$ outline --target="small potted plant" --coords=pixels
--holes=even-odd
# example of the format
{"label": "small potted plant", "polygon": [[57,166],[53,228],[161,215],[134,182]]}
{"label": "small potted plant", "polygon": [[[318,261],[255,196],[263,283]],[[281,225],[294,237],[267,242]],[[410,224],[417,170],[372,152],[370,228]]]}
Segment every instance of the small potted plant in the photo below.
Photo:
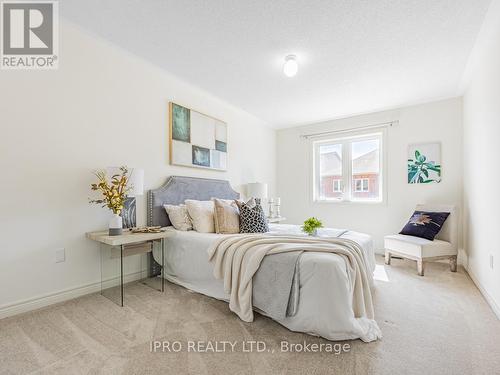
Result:
{"label": "small potted plant", "polygon": [[120,174],[113,175],[110,180],[108,180],[106,170],[100,170],[93,172],[99,181],[91,185],[91,190],[101,192],[103,197],[100,199],[90,200],[90,203],[99,204],[109,209],[113,212],[113,216],[110,220],[109,225],[109,235],[118,235],[122,234],[122,220],[121,213],[124,207],[124,202],[127,197],[127,192],[131,189],[127,185],[129,177],[127,167],[120,167]]}
{"label": "small potted plant", "polygon": [[311,236],[317,236],[317,229],[322,228],[323,226],[322,222],[318,219],[314,217],[308,218],[310,219],[305,220],[303,226],[301,227],[302,231],[306,233]]}

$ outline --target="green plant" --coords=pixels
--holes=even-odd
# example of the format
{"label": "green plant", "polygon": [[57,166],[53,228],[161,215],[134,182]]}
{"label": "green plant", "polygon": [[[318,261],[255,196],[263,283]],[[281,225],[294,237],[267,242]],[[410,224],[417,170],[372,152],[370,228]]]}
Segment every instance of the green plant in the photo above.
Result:
{"label": "green plant", "polygon": [[[427,161],[426,156],[422,154],[417,150],[415,150],[415,159],[408,159],[408,183],[424,183],[439,182],[440,180],[439,176],[441,175],[441,165],[436,164],[432,161]],[[429,177],[429,171],[433,171],[437,173],[439,179],[434,179]]]}
{"label": "green plant", "polygon": [[308,218],[310,219],[305,220],[303,226],[301,227],[302,231],[310,235],[314,233],[318,228],[322,228],[323,226],[322,222],[318,219],[314,217]]}

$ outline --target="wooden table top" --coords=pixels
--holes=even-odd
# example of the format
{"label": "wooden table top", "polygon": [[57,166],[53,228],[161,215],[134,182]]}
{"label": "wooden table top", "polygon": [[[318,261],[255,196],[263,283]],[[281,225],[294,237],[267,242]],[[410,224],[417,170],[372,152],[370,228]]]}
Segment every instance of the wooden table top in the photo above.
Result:
{"label": "wooden table top", "polygon": [[164,231],[157,233],[133,233],[128,230],[124,230],[122,235],[109,236],[108,231],[87,232],[86,237],[92,240],[109,245],[114,246],[124,245],[129,244],[160,239],[169,237],[175,235],[175,232],[172,230],[163,228]]}

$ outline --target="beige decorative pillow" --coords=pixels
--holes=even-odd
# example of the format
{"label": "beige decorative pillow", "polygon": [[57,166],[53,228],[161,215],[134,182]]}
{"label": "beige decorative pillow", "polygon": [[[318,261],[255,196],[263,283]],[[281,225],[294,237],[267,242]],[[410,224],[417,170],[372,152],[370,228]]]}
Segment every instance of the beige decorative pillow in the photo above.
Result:
{"label": "beige decorative pillow", "polygon": [[175,229],[183,231],[187,231],[193,229],[192,223],[190,218],[185,204],[179,205],[163,205],[166,211],[171,222]]}
{"label": "beige decorative pillow", "polygon": [[187,210],[192,222],[194,230],[203,233],[215,233],[214,218],[214,201],[209,201],[187,200],[185,202]]}
{"label": "beige decorative pillow", "polygon": [[235,201],[231,201],[213,198],[214,206],[214,219],[215,229],[216,233],[225,234],[230,234],[239,233],[239,210],[237,205]]}

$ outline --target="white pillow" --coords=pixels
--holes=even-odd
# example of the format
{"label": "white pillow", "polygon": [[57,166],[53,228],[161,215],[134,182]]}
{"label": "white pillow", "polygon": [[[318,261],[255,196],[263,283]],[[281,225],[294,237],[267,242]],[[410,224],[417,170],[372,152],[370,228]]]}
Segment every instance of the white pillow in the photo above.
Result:
{"label": "white pillow", "polygon": [[194,230],[203,233],[215,233],[214,218],[214,205],[213,201],[186,200],[185,202],[187,210],[192,222]]}
{"label": "white pillow", "polygon": [[193,230],[193,226],[187,210],[186,205],[182,204],[180,205],[165,205],[163,206],[165,209],[171,222],[175,229],[183,231]]}

